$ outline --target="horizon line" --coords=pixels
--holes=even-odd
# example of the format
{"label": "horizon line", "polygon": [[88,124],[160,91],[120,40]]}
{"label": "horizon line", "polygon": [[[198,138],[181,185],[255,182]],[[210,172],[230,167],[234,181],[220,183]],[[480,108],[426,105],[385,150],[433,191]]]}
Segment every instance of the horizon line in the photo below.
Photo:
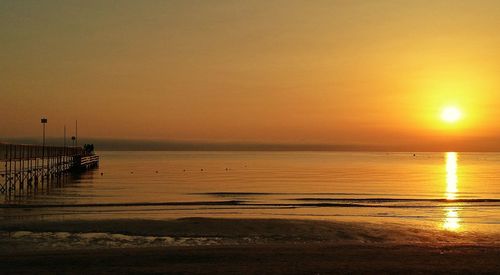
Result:
{"label": "horizon line", "polygon": [[[492,152],[490,153],[500,152],[500,148],[495,147],[491,148],[457,145],[456,146],[435,143],[414,145],[410,144],[379,145],[369,144],[359,144],[353,143],[349,144],[321,143],[294,143],[290,142],[286,143],[261,142],[211,141],[195,141],[161,140],[127,139],[101,138],[82,138],[79,144],[94,143],[98,151],[197,151],[256,152],[291,152],[295,151],[300,152],[417,152],[421,153],[430,152]],[[0,142],[4,142],[18,144],[36,144],[40,143],[39,138],[29,137],[14,137],[12,138],[0,138]],[[47,146],[61,146],[62,138],[47,138]]]}

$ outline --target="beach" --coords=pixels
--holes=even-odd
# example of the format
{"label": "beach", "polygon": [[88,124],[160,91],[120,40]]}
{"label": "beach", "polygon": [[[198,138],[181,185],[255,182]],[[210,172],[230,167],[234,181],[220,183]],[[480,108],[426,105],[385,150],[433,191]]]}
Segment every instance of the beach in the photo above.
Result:
{"label": "beach", "polygon": [[497,236],[482,236],[475,234],[458,234],[423,228],[410,230],[400,226],[295,220],[186,218],[166,221],[139,220],[77,221],[55,222],[1,223],[0,261],[3,274],[45,274],[64,273],[87,274],[91,273],[108,274],[112,273],[127,274],[165,273],[176,274],[212,274],[216,273],[233,274],[314,274],[377,273],[472,273],[481,274],[494,273],[499,267],[500,248]]}
{"label": "beach", "polygon": [[444,247],[384,246],[336,246],[314,245],[283,245],[279,246],[263,245],[248,246],[184,247],[89,250],[53,251],[35,254],[27,252],[4,255],[0,258],[3,274],[115,274],[330,274],[363,273],[378,274],[383,273],[398,274],[402,273],[409,274],[495,274],[500,267],[498,261],[500,249],[480,246]]}

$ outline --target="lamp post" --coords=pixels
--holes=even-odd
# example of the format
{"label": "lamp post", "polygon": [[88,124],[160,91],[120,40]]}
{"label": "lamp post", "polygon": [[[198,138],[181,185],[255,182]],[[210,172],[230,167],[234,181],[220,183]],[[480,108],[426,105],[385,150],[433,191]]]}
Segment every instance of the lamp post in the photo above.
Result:
{"label": "lamp post", "polygon": [[42,150],[42,180],[43,182],[44,166],[45,148],[45,128],[48,121],[46,117],[42,117],[41,120],[41,122],[43,126],[43,133]]}
{"label": "lamp post", "polygon": [[42,145],[45,146],[45,125],[46,125],[48,121],[46,117],[42,117],[41,120],[41,122],[43,126],[43,141]]}

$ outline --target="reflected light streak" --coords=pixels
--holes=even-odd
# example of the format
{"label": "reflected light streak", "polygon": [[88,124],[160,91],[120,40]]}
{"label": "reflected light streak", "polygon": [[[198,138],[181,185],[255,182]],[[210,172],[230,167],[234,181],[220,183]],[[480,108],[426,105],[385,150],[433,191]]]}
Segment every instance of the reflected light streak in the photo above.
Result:
{"label": "reflected light streak", "polygon": [[446,214],[443,224],[443,228],[450,231],[458,231],[461,227],[460,223],[460,219],[457,210],[459,209],[451,207],[450,207],[445,209],[447,211]]}
{"label": "reflected light streak", "polygon": [[457,153],[453,152],[447,152],[446,155],[446,197],[448,200],[452,200],[456,199],[456,194],[458,190],[457,187],[458,180],[457,171]]}
{"label": "reflected light streak", "polygon": [[[457,162],[458,154],[454,152],[447,152],[445,156],[446,160],[446,193],[445,193],[447,200],[455,200],[458,189]],[[445,230],[453,231],[457,231],[461,228],[460,221],[458,212],[458,208],[454,207],[445,207],[446,214],[442,225]]]}

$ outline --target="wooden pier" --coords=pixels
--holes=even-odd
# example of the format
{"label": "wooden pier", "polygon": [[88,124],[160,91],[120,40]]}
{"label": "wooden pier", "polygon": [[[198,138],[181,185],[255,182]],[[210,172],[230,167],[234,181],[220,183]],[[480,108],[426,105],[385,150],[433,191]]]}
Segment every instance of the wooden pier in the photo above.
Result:
{"label": "wooden pier", "polygon": [[27,145],[0,143],[0,163],[3,164],[0,168],[0,193],[5,194],[9,194],[17,190],[21,191],[25,189],[31,190],[52,182],[60,182],[67,173],[76,172],[97,167],[99,163],[99,156],[87,151],[82,147],[66,147],[31,145]]}

